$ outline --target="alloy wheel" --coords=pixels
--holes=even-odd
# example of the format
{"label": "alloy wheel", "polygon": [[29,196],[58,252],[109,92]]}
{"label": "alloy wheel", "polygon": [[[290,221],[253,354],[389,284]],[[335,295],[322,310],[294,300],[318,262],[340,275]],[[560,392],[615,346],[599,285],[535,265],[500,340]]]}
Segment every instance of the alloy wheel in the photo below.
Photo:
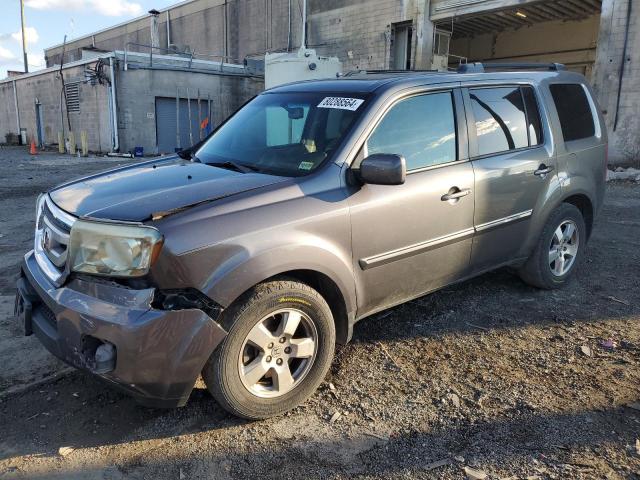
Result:
{"label": "alloy wheel", "polygon": [[294,389],[308,373],[315,359],[318,337],[317,330],[312,320],[304,313],[298,310],[289,308],[276,311],[262,318],[250,331],[243,342],[238,363],[240,378],[245,388],[258,397],[279,397]]}
{"label": "alloy wheel", "polygon": [[564,220],[555,231],[552,237],[549,249],[549,267],[553,275],[559,277],[565,275],[572,267],[575,261],[578,251],[579,245],[579,231],[576,223],[572,220]]}

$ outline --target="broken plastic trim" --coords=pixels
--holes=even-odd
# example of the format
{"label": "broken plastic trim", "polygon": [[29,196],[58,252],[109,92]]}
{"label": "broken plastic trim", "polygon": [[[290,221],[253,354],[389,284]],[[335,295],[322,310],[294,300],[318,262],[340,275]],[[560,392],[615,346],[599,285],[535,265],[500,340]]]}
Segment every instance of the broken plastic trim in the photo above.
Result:
{"label": "broken plastic trim", "polygon": [[213,320],[217,322],[224,308],[195,288],[189,288],[187,289],[177,289],[157,290],[155,293],[152,307],[159,310],[173,310],[198,309],[204,312]]}

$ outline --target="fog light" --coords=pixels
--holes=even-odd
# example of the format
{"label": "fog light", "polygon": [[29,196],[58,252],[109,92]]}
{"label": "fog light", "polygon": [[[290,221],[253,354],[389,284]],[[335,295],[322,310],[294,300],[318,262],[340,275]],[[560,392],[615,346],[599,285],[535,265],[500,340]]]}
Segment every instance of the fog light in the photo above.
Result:
{"label": "fog light", "polygon": [[107,343],[103,343],[97,347],[95,354],[95,363],[94,372],[100,374],[107,373],[115,369],[116,354],[116,350],[113,344]]}

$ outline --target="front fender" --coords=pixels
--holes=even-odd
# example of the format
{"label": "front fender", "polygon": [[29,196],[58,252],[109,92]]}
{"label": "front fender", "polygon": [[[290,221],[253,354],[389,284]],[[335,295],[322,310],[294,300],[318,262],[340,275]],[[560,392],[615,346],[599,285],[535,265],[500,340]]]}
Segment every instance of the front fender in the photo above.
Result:
{"label": "front fender", "polygon": [[228,306],[247,290],[264,280],[280,274],[297,270],[309,270],[324,274],[336,283],[344,299],[347,312],[352,313],[356,311],[356,298],[351,259],[334,245],[321,239],[311,237],[303,244],[299,238],[295,245],[273,245],[258,252],[252,252],[243,248],[238,248],[215,269],[202,289],[204,293],[221,305]]}

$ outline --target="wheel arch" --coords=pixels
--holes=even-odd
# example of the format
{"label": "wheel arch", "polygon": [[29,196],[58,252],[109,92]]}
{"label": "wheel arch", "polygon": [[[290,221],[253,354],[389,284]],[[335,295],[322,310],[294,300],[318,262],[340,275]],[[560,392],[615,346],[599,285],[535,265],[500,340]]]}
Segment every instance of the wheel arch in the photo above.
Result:
{"label": "wheel arch", "polygon": [[353,322],[350,318],[343,294],[337,284],[328,276],[320,272],[313,270],[300,269],[288,271],[277,275],[272,278],[286,277],[293,278],[315,289],[327,302],[331,310],[333,316],[336,329],[336,341],[340,344],[346,344],[351,339],[353,327]]}
{"label": "wheel arch", "polygon": [[[322,249],[310,248],[304,248],[295,252],[290,250],[278,251],[267,251],[238,263],[232,269],[225,269],[224,275],[219,276],[214,274],[209,284],[203,289],[208,296],[226,308],[232,304],[246,292],[258,284],[266,281],[284,277],[292,278],[308,285],[318,291],[328,303],[334,318],[336,329],[336,342],[343,344],[350,340],[357,306],[354,279],[351,265],[348,260]],[[299,261],[307,258],[306,262]]]}
{"label": "wheel arch", "polygon": [[589,196],[583,193],[575,193],[563,199],[561,203],[566,203],[574,205],[575,207],[579,209],[583,217],[587,231],[587,239],[590,238],[592,231],[594,219],[594,206]]}

